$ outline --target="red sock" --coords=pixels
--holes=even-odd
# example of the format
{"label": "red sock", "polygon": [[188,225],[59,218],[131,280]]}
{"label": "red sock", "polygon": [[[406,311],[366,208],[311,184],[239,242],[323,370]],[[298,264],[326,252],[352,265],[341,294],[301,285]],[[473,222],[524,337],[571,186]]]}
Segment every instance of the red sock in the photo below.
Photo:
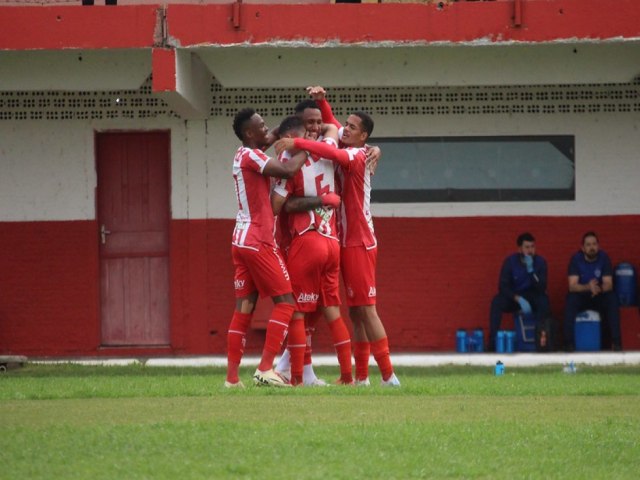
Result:
{"label": "red sock", "polygon": [[322,315],[320,311],[308,313],[305,317],[306,344],[304,355],[304,365],[310,365],[312,362],[311,354],[312,354],[311,340],[314,332],[315,332],[315,327],[319,319]]}
{"label": "red sock", "polygon": [[261,361],[259,366],[259,370],[264,371],[272,369],[275,357],[279,352],[283,342],[287,334],[287,329],[294,310],[294,305],[286,303],[277,303],[271,313],[267,326],[266,336]]}
{"label": "red sock", "polygon": [[371,350],[380,370],[383,380],[387,381],[393,373],[393,368],[390,359],[388,340],[387,336],[371,342]]}
{"label": "red sock", "polygon": [[359,342],[357,341],[353,343],[355,364],[355,368],[356,380],[364,380],[368,377],[369,373],[370,342]]}
{"label": "red sock", "polygon": [[290,354],[291,376],[291,384],[294,385],[302,384],[303,380],[303,368],[304,356],[306,345],[306,337],[304,325],[304,318],[292,318],[292,319],[289,325],[288,336],[288,347]]}
{"label": "red sock", "polygon": [[246,334],[252,315],[253,314],[245,314],[235,311],[228,329],[227,340],[227,354],[228,358],[227,365],[227,381],[231,383],[237,383],[239,380],[239,367],[244,351]]}
{"label": "red sock", "polygon": [[349,332],[342,318],[340,316],[339,318],[328,323],[330,330],[332,339],[337,355],[340,366],[341,377],[340,378],[343,383],[353,383],[351,359],[351,342]]}

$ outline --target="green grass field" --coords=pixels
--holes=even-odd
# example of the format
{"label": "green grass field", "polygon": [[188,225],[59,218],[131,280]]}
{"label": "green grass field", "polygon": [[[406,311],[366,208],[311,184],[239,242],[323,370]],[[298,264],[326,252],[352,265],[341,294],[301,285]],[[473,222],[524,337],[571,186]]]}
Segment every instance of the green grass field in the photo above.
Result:
{"label": "green grass field", "polygon": [[[494,377],[489,367],[397,368],[403,387],[398,389],[339,387],[276,390],[251,387],[243,391],[223,390],[224,370],[215,368],[101,367],[32,364],[0,375],[0,478],[5,479],[130,479],[252,478],[281,479],[541,478],[638,478],[640,470],[640,367],[581,367],[576,375],[562,374],[560,366],[508,369],[505,377]],[[326,380],[338,377],[337,368],[319,368]],[[252,372],[248,369],[242,375],[246,384]]]}

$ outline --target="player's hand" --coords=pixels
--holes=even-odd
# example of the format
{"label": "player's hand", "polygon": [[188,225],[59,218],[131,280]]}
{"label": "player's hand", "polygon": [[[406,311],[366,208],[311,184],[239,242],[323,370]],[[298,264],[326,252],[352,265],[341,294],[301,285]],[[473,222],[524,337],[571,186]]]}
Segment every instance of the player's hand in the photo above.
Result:
{"label": "player's hand", "polygon": [[341,197],[335,193],[329,192],[329,193],[322,195],[320,198],[323,206],[327,206],[335,208],[339,207],[339,206],[341,202]]}
{"label": "player's hand", "polygon": [[313,100],[321,100],[325,99],[326,95],[326,92],[324,88],[320,86],[310,86],[306,88],[307,93],[311,96]]}
{"label": "player's hand", "polygon": [[374,175],[378,164],[378,162],[382,155],[381,149],[377,146],[372,146],[367,149],[366,159],[366,163],[372,175]]}
{"label": "player's hand", "polygon": [[292,149],[294,146],[294,139],[292,138],[282,138],[275,142],[274,147],[275,150],[277,155],[279,156],[283,151]]}

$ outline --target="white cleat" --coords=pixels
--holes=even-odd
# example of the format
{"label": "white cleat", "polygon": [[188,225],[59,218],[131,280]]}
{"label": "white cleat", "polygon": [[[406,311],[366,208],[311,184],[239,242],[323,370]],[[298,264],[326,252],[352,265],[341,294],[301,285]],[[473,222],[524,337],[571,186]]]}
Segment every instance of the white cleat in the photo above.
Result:
{"label": "white cleat", "polygon": [[381,380],[381,386],[386,387],[400,387],[401,385],[399,380],[395,374],[394,372],[389,379],[385,381],[386,380]]}
{"label": "white cleat", "polygon": [[245,387],[241,380],[235,383],[230,383],[232,382],[225,381],[224,383],[224,387],[228,389],[244,389]]}
{"label": "white cleat", "polygon": [[291,379],[291,371],[290,369],[282,370],[274,369],[275,373],[281,377],[288,383],[290,383]]}
{"label": "white cleat", "polygon": [[291,387],[291,384],[281,376],[272,369],[263,372],[257,369],[253,376],[254,385],[259,386],[286,387]]}
{"label": "white cleat", "polygon": [[356,379],[355,381],[355,385],[358,386],[370,387],[370,382],[369,377],[368,377],[363,380],[360,380]]}
{"label": "white cleat", "polygon": [[305,379],[304,381],[304,385],[306,386],[319,387],[325,387],[330,385],[327,382],[322,379],[316,377],[315,379],[309,380]]}

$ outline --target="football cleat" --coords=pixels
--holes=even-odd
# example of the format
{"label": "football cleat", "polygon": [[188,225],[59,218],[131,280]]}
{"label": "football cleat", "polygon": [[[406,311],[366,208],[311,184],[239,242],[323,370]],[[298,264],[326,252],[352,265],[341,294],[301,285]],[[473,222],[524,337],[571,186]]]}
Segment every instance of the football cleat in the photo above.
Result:
{"label": "football cleat", "polygon": [[349,381],[347,381],[341,378],[339,378],[333,383],[336,385],[345,385],[352,386],[354,385],[354,381],[353,380]]}
{"label": "football cleat", "polygon": [[385,380],[381,380],[381,386],[386,387],[388,386],[393,387],[400,387],[401,385],[399,380],[395,374],[394,372],[385,382]]}
{"label": "football cleat", "polygon": [[228,381],[225,381],[224,383],[224,387],[230,389],[244,389],[245,387],[242,381],[239,381],[235,383],[232,383]]}
{"label": "football cleat", "polygon": [[330,386],[327,382],[322,379],[315,377],[317,378],[315,378],[311,380],[305,379],[304,384],[304,386],[308,386],[323,387]]}
{"label": "football cleat", "polygon": [[291,387],[290,383],[272,369],[263,372],[258,369],[254,372],[253,378],[254,384],[257,386]]}
{"label": "football cleat", "polygon": [[369,377],[367,377],[363,380],[360,380],[356,379],[355,381],[355,385],[358,386],[363,386],[367,387],[370,386],[370,382]]}
{"label": "football cleat", "polygon": [[287,382],[290,383],[291,379],[291,371],[290,369],[284,370],[280,370],[274,369],[275,373],[281,377]]}

